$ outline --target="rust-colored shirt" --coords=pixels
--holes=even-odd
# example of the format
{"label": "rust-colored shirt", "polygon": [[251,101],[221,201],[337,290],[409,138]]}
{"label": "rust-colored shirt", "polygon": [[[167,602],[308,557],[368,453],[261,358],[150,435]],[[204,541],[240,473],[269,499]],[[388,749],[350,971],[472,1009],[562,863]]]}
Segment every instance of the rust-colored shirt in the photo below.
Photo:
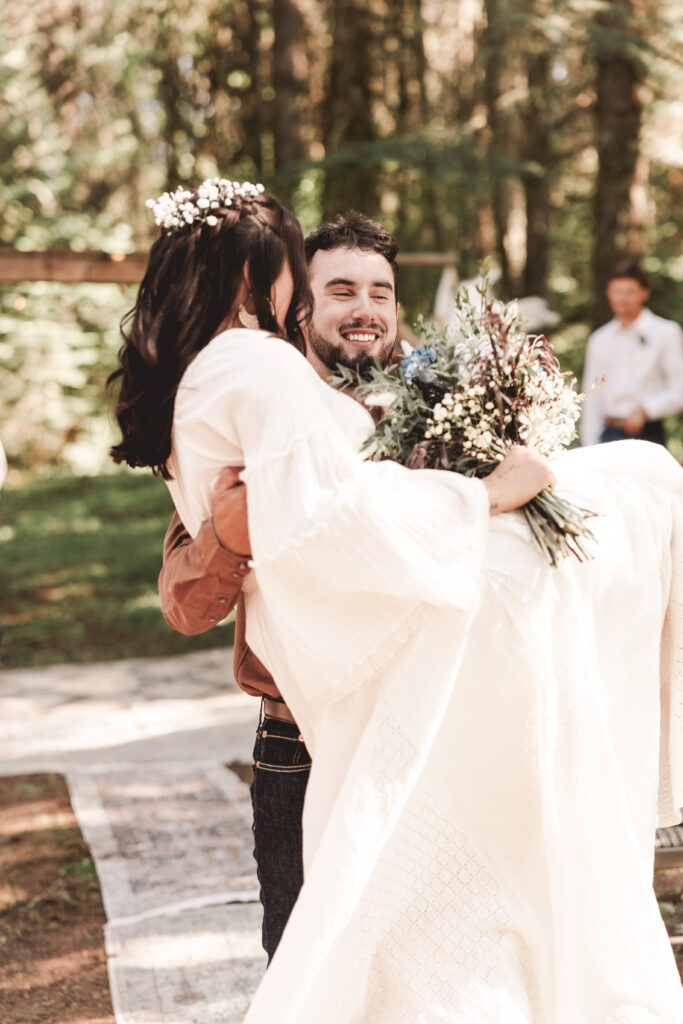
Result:
{"label": "rust-colored shirt", "polygon": [[187,635],[196,635],[206,631],[221,621],[236,607],[236,621],[234,647],[234,675],[239,686],[246,692],[255,696],[280,697],[279,692],[272,677],[247,644],[244,601],[241,590],[244,578],[249,571],[247,555],[235,554],[223,546],[217,537],[210,519],[204,522],[193,541],[176,512],[164,539],[164,562],[159,578],[159,588],[164,618],[171,627]]}

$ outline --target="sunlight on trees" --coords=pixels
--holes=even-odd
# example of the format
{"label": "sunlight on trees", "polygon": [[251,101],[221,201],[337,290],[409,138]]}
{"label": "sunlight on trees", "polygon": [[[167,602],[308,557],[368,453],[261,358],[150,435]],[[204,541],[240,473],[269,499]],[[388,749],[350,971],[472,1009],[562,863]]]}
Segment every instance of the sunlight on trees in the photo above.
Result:
{"label": "sunlight on trees", "polygon": [[[567,365],[579,370],[590,323],[605,317],[601,285],[618,253],[638,254],[655,279],[653,308],[682,321],[683,129],[682,0],[569,0],[213,0],[32,0],[5,0],[0,54],[0,245],[26,250],[60,248],[130,252],[148,247],[154,234],[144,199],[174,185],[215,174],[261,180],[295,208],[306,230],[341,209],[359,207],[396,234],[404,251],[453,251],[460,276],[470,276],[484,257],[493,255],[502,271],[502,293],[544,295],[563,320],[554,343]],[[32,467],[65,459],[80,471],[94,471],[106,446],[107,416],[102,390],[118,344],[118,321],[133,295],[115,286],[1,286],[0,291],[0,430],[14,464]],[[439,271],[421,268],[403,273],[402,298],[408,319],[431,310]]]}

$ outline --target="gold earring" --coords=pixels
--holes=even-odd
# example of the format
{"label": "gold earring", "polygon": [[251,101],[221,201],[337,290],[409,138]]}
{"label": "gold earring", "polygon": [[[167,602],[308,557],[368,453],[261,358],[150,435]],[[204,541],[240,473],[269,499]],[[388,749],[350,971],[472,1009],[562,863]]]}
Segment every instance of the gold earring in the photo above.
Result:
{"label": "gold earring", "polygon": [[243,304],[241,304],[238,309],[237,317],[240,323],[246,328],[255,330],[259,330],[261,326],[257,315],[248,312]]}

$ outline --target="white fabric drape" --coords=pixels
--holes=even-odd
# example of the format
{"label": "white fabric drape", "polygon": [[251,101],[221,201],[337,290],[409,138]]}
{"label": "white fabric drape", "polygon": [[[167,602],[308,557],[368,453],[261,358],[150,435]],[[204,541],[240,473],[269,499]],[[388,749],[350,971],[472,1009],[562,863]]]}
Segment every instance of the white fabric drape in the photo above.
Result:
{"label": "white fabric drape", "polygon": [[682,596],[683,472],[665,451],[642,442],[624,442],[571,453],[556,465],[560,490],[598,511],[596,559],[582,566],[571,560],[552,571],[532,547],[521,516],[489,517],[483,485],[449,474],[362,462],[356,453],[372,422],[356,404],[324,386],[294,349],[257,332],[231,331],[214,340],[189,367],[176,399],[171,489],[181,516],[193,534],[209,510],[209,484],[224,464],[245,465],[254,566],[247,596],[248,638],[293,709],[314,759],[304,815],[305,883],[283,939],[247,1016],[247,1024],[649,1024],[681,1024],[682,990],[651,886],[654,826],[672,823],[683,800],[681,753],[683,674]]}

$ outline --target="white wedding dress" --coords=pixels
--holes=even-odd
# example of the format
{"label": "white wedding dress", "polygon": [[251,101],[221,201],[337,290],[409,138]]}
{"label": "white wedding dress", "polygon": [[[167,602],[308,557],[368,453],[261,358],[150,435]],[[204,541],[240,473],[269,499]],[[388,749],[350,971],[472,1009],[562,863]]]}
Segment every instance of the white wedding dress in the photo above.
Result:
{"label": "white wedding dress", "polygon": [[272,672],[295,715],[314,759],[304,815],[305,883],[276,955],[253,1001],[247,1024],[682,1024],[683,994],[652,889],[654,828],[677,822],[683,798],[683,471],[662,448],[642,442],[624,442],[571,452],[557,462],[558,490],[597,511],[595,559],[582,565],[570,558],[553,571],[532,546],[522,515],[489,516],[484,485],[454,474],[363,461],[357,453],[373,422],[357,403],[325,386],[293,347],[258,332],[234,329],[212,340],[187,369],[176,398],[170,490],[191,534],[208,514],[211,483],[224,464],[245,465],[254,566],[247,592],[248,642]]}

